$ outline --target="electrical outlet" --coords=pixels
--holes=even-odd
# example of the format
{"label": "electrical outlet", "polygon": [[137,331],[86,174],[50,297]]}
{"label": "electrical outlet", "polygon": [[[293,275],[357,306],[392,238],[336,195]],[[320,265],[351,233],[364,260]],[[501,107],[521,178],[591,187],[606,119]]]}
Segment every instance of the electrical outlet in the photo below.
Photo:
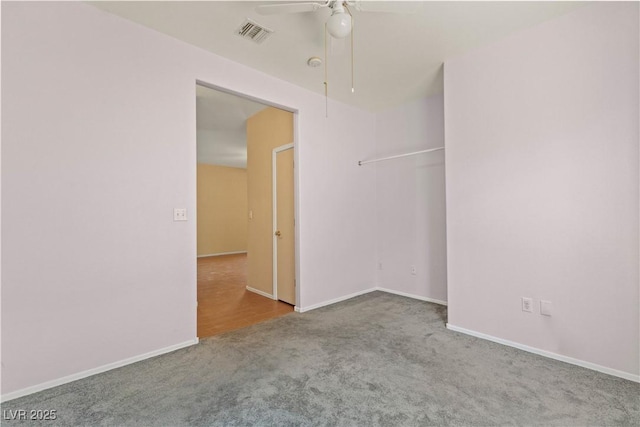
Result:
{"label": "electrical outlet", "polygon": [[532,312],[533,311],[532,307],[533,303],[532,298],[530,298],[522,297],[522,311],[528,312]]}
{"label": "electrical outlet", "polygon": [[411,267],[411,275],[414,275],[414,277],[417,273],[416,268],[413,264]]}

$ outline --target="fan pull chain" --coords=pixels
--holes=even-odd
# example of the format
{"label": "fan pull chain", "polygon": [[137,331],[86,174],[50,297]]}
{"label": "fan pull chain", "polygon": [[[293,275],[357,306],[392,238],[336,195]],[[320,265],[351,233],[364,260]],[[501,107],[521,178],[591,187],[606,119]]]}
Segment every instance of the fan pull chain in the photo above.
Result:
{"label": "fan pull chain", "polygon": [[351,30],[350,34],[351,54],[351,92],[355,94],[354,61],[354,40],[355,20],[348,4],[345,1],[344,7],[347,12],[351,18]]}
{"label": "fan pull chain", "polygon": [[355,21],[353,17],[353,16],[348,8],[347,9],[347,10],[351,16],[351,40],[351,75],[352,85],[351,92],[355,94],[354,71],[354,41]]}
{"label": "fan pull chain", "polygon": [[324,35],[324,54],[325,58],[324,65],[325,76],[324,80],[325,96],[325,114],[328,119],[328,66],[327,43],[327,25],[325,22],[324,30],[325,28]]}

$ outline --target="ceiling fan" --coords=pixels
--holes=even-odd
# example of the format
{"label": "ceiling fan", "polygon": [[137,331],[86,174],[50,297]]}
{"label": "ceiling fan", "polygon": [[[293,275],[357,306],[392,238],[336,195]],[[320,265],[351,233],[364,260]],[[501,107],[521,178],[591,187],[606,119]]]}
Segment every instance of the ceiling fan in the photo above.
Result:
{"label": "ceiling fan", "polygon": [[359,12],[397,12],[404,13],[416,11],[416,3],[412,2],[413,4],[402,2],[386,2],[351,0],[327,0],[323,2],[300,2],[269,4],[256,6],[256,12],[263,15],[313,12],[323,8],[329,8],[332,12],[326,23],[327,30],[332,37],[337,38],[343,38],[347,36],[351,33],[353,26],[353,21],[350,7]]}
{"label": "ceiling fan", "polygon": [[[325,91],[326,113],[328,118],[328,92],[327,57],[327,33],[338,40],[351,35],[351,92],[354,93],[354,61],[353,36],[354,26],[351,8],[359,12],[389,12],[412,13],[417,10],[416,2],[386,2],[351,0],[328,0],[321,2],[301,2],[265,4],[256,7],[256,12],[262,15],[284,14],[310,12],[314,12],[324,8],[330,8],[331,14],[325,24],[325,78],[324,85]],[[307,62],[311,66],[317,66],[321,64],[320,58],[313,57]]]}

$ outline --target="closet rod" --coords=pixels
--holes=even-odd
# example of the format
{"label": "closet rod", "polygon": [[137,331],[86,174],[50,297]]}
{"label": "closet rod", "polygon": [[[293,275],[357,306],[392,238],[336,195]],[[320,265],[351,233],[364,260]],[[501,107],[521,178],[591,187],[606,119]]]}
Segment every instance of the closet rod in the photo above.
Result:
{"label": "closet rod", "polygon": [[376,162],[388,160],[404,157],[420,154],[425,153],[427,153],[439,150],[444,150],[445,147],[438,147],[436,148],[428,149],[409,153],[381,158],[363,161],[359,161],[358,164],[360,166],[364,165],[364,164]]}

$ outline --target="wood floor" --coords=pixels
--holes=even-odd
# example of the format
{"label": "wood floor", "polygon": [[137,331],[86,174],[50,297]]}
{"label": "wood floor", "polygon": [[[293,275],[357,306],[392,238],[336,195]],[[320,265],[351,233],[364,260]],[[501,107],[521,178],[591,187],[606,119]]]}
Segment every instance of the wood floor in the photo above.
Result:
{"label": "wood floor", "polygon": [[275,301],[252,292],[246,290],[247,283],[246,279],[247,263],[246,254],[237,254],[211,257],[198,258],[197,270],[198,274],[198,298],[197,329],[198,337],[202,338],[245,327],[292,312],[294,307],[280,301]]}

